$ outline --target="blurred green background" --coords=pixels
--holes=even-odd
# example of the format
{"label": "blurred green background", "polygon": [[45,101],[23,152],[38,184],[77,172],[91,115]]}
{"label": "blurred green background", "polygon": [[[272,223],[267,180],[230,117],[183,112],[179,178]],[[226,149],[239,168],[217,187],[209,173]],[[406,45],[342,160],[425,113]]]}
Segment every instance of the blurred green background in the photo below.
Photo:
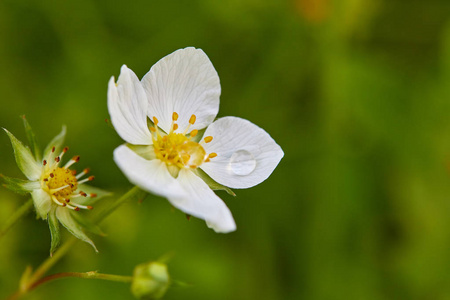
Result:
{"label": "blurred green background", "polygon": [[[222,89],[220,116],[234,115],[248,119],[267,130],[283,149],[285,156],[271,177],[259,186],[246,190],[236,190],[237,198],[218,191],[233,213],[238,227],[236,232],[224,235],[214,233],[199,219],[188,221],[180,211],[172,210],[165,199],[150,196],[142,203],[128,203],[111,215],[103,225],[108,237],[93,237],[100,251],[97,255],[87,244],[77,243],[70,252],[51,272],[97,270],[104,273],[129,275],[137,264],[155,259],[168,252],[176,253],[169,265],[172,278],[189,283],[190,287],[171,287],[166,299],[450,299],[450,2],[446,0],[334,0],[127,1],[85,0],[71,1],[1,0],[0,5],[0,126],[7,128],[24,141],[25,136],[20,115],[25,114],[37,133],[42,148],[66,124],[68,128],[69,155],[82,155],[78,168],[91,167],[97,186],[112,190],[118,197],[131,186],[112,161],[112,150],[123,141],[104,121],[109,118],[106,105],[107,82],[112,75],[117,77],[122,64],[127,64],[141,78],[157,60],[179,48],[194,46],[205,50],[219,73]],[[0,300],[16,290],[20,276],[27,265],[36,266],[49,255],[50,235],[46,223],[29,214],[0,241]],[[65,279],[41,286],[25,299],[133,299],[126,284],[80,279]],[[0,134],[0,173],[23,178],[15,164],[7,134]],[[28,198],[0,189],[0,224]]]}

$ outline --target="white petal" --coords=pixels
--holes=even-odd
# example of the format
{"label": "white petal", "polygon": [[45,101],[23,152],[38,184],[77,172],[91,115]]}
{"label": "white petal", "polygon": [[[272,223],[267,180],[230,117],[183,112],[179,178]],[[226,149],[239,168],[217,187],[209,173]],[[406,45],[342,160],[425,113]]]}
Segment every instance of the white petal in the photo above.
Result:
{"label": "white petal", "polygon": [[212,179],[223,185],[233,188],[248,188],[256,185],[268,178],[282,158],[284,154],[280,146],[272,139],[268,133],[259,127],[248,121],[237,117],[226,117],[219,119],[209,126],[205,132],[204,136],[212,136],[213,140],[209,143],[205,144],[204,148],[207,153],[216,153],[217,157],[212,158],[210,162],[202,164],[201,167]]}
{"label": "white petal", "polygon": [[207,184],[192,172],[186,169],[182,169],[179,173],[177,180],[183,187],[189,195],[181,197],[168,197],[169,201],[176,207],[186,213],[205,220],[207,223],[208,227],[212,228],[217,232],[227,233],[236,230],[236,225],[234,220],[230,211],[223,201],[209,188]]}
{"label": "white petal", "polygon": [[167,132],[170,130],[173,112],[177,112],[179,116],[178,122],[179,130],[184,131],[192,114],[196,114],[197,122],[190,129],[202,129],[209,125],[217,115],[219,107],[219,100],[221,89],[218,75],[207,55],[200,49],[190,47],[178,50],[158,61],[143,78],[142,82],[148,97],[149,105],[148,111],[150,119],[154,116],[158,117],[160,127]]}
{"label": "white petal", "polygon": [[49,212],[50,212],[52,201],[49,194],[45,191],[41,189],[36,189],[31,192],[31,194],[36,211],[39,217],[45,220],[46,219]]}
{"label": "white petal", "polygon": [[108,85],[108,108],[111,118],[112,123],[121,138],[132,144],[143,145],[148,145],[152,143],[151,135],[147,125],[147,113],[148,103],[146,95],[141,83],[134,73],[124,65],[121,67],[121,73],[118,79],[117,86],[114,81],[114,77],[111,78]]}
{"label": "white petal", "polygon": [[164,197],[175,196],[183,196],[186,194],[178,182],[172,177],[167,169],[166,164],[158,159],[147,160],[138,155],[125,145],[121,145],[114,150],[114,159],[117,165],[129,180],[132,183],[147,191]]}

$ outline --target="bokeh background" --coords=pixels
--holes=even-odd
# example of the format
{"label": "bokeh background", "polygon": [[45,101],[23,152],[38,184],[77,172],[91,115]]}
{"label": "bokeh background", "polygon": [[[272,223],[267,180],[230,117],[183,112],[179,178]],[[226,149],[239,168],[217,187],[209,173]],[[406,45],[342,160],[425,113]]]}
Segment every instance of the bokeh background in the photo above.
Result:
{"label": "bokeh background", "polygon": [[[213,233],[201,220],[187,220],[181,212],[172,209],[165,199],[150,196],[141,203],[128,203],[111,215],[103,225],[108,237],[93,237],[100,251],[98,255],[86,244],[79,242],[51,272],[97,270],[104,273],[130,275],[134,266],[173,251],[174,256],[169,265],[172,278],[188,283],[189,287],[172,286],[165,299],[450,299],[450,3],[446,0],[338,0],[122,1],[88,0],[67,1],[1,0],[0,8],[0,126],[7,128],[24,141],[25,136],[20,115],[25,114],[35,130],[42,147],[66,124],[68,128],[67,144],[71,155],[81,154],[80,168],[90,166],[96,176],[95,184],[119,196],[131,186],[112,161],[112,150],[123,141],[105,122],[107,82],[112,75],[117,77],[122,64],[127,64],[141,78],[157,60],[179,48],[194,46],[205,50],[219,73],[222,89],[220,116],[232,115],[248,119],[267,130],[284,149],[285,157],[267,181],[252,189],[236,190],[237,198],[218,192],[233,212],[238,228],[236,232],[225,235]],[[37,266],[48,257],[50,235],[46,224],[30,213],[0,241],[0,298],[4,299],[17,288],[20,276],[27,265]],[[41,286],[25,299],[133,299],[126,284],[80,279],[65,279]],[[0,173],[23,178],[16,166],[7,135],[0,134]],[[0,224],[28,198],[0,189]],[[98,205],[107,205],[110,197]]]}

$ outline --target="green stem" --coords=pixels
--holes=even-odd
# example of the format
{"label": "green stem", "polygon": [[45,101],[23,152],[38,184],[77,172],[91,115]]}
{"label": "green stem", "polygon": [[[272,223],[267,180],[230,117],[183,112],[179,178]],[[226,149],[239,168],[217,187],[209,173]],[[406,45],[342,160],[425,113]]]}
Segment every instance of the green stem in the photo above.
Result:
{"label": "green stem", "polygon": [[[36,270],[30,277],[27,281],[26,285],[22,286],[20,290],[10,297],[9,299],[17,299],[21,296],[25,294],[35,286],[41,280],[42,276],[66,254],[71,248],[77,240],[75,237],[71,237],[68,241],[55,252],[53,256],[46,259]],[[123,203],[130,200],[142,198],[147,193],[136,187],[131,188],[128,192],[118,199],[104,210],[95,218],[94,222],[99,223],[105,219],[108,216]]]}
{"label": "green stem", "polygon": [[96,217],[94,221],[94,223],[99,223],[108,216],[114,211],[121,205],[125,202],[130,200],[135,199],[143,198],[147,193],[143,191],[136,186],[132,188],[126,193],[105,209],[99,213]]}
{"label": "green stem", "polygon": [[48,257],[36,270],[30,277],[28,281],[28,283],[23,289],[23,293],[26,293],[29,289],[29,287],[33,285],[36,282],[52,267],[70,250],[77,240],[75,237],[72,237],[57,250],[52,257]]}
{"label": "green stem", "polygon": [[127,283],[131,283],[134,277],[130,276],[126,276],[107,274],[98,273],[95,271],[92,271],[83,273],[75,272],[64,272],[50,275],[40,279],[36,281],[32,284],[28,286],[26,291],[20,291],[20,290],[8,298],[8,300],[15,300],[19,298],[24,294],[32,290],[45,283],[55,280],[70,277],[82,278],[87,279],[96,279],[112,281],[119,282]]}
{"label": "green stem", "polygon": [[50,275],[43,278],[37,281],[32,285],[30,286],[29,290],[35,289],[37,287],[47,282],[63,278],[70,277],[74,277],[88,279],[98,279],[112,281],[128,283],[132,282],[133,278],[132,276],[126,276],[107,274],[97,273],[95,270],[94,271],[82,273],[78,272],[64,272]]}
{"label": "green stem", "polygon": [[2,227],[1,231],[0,232],[0,238],[4,236],[16,223],[19,219],[26,215],[29,212],[33,205],[33,203],[32,199],[30,199],[26,202],[17,210],[15,212]]}

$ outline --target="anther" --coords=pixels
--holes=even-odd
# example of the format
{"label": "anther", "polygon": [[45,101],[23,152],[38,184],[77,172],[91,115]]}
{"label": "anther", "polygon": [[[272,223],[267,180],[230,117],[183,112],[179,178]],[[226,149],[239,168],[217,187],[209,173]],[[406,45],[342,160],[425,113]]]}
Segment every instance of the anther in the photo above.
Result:
{"label": "anther", "polygon": [[43,179],[44,182],[47,182],[48,180],[48,178]]}
{"label": "anther", "polygon": [[74,209],[78,211],[81,207],[81,209],[87,209],[91,210],[94,208],[91,206],[87,206],[75,203],[73,203],[71,204],[77,208]]}
{"label": "anther", "polygon": [[217,154],[213,152],[208,155],[209,158],[213,158],[217,156]]}
{"label": "anther", "polygon": [[208,136],[204,138],[204,142],[207,143],[211,142],[213,139],[213,137],[212,136]]}
{"label": "anther", "polygon": [[190,117],[189,122],[189,123],[193,125],[194,124],[196,120],[196,116],[194,114]]}
{"label": "anther", "polygon": [[55,152],[55,148],[56,149],[54,145],[52,148],[52,152]]}
{"label": "anther", "polygon": [[172,116],[172,120],[175,121],[179,120],[178,119],[178,114],[175,112],[173,112]]}
{"label": "anther", "polygon": [[173,124],[173,131],[177,130],[178,128],[178,124]]}
{"label": "anther", "polygon": [[54,178],[54,174],[52,173],[49,174],[51,178]]}
{"label": "anther", "polygon": [[85,192],[81,191],[80,190],[79,194],[84,197],[87,197],[87,194]]}
{"label": "anther", "polygon": [[198,130],[195,129],[190,132],[190,137],[194,137],[198,134]]}
{"label": "anther", "polygon": [[78,181],[78,184],[82,184],[88,181],[92,181],[94,178],[94,176],[90,176],[89,178],[86,178],[82,180]]}
{"label": "anther", "polygon": [[58,157],[56,158],[55,159],[56,162],[59,163],[64,154],[68,151],[69,148],[68,147],[64,147],[64,148]]}
{"label": "anther", "polygon": [[44,166],[48,163],[47,162],[46,160],[43,160],[43,164]]}
{"label": "anther", "polygon": [[152,120],[153,118],[153,123],[154,123],[156,127],[158,123],[159,122],[157,118],[154,116],[153,116]]}
{"label": "anther", "polygon": [[79,211],[81,209],[79,207],[75,207],[74,209],[75,211]]}
{"label": "anther", "polygon": [[154,127],[150,127],[150,131],[155,132],[156,132],[156,129]]}
{"label": "anther", "polygon": [[92,193],[89,195],[92,199],[93,198],[97,197],[97,194],[96,193]]}
{"label": "anther", "polygon": [[64,200],[68,203],[70,203],[70,199],[68,198],[67,198]]}
{"label": "anther", "polygon": [[78,155],[76,156],[75,156],[70,160],[68,161],[64,167],[66,169],[68,168],[72,165],[80,160],[80,156]]}
{"label": "anther", "polygon": [[92,210],[94,208],[91,206],[87,206],[85,207],[89,210]]}

